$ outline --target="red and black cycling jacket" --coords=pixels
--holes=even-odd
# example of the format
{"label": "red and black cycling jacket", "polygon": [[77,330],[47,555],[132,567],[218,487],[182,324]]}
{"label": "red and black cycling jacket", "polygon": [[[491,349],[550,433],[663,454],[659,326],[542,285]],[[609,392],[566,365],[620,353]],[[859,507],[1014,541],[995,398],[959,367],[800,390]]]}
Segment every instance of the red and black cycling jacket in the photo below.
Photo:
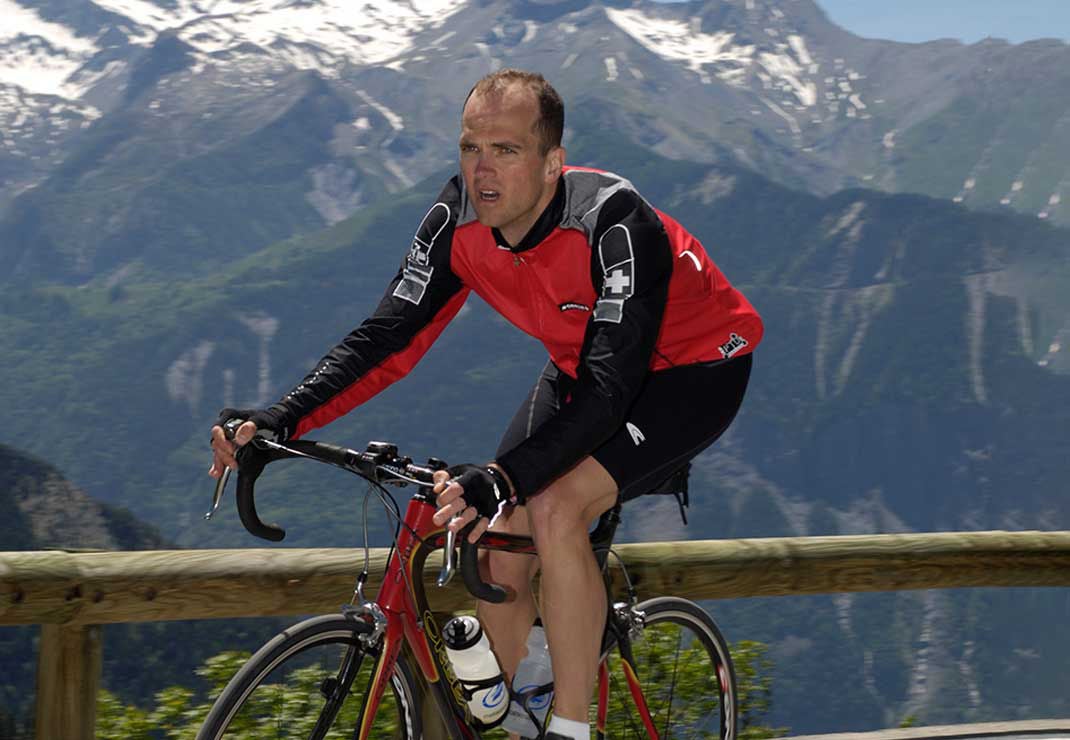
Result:
{"label": "red and black cycling jacket", "polygon": [[373,315],[342,340],[295,389],[269,410],[289,437],[298,437],[345,414],[409,372],[457,312],[472,289],[519,329],[542,341],[556,366],[577,380],[568,402],[527,440],[497,460],[513,482],[521,499],[538,491],[599,446],[619,428],[648,371],[748,354],[758,345],[764,330],[759,316],[743,295],[729,284],[698,241],[673,219],[649,206],[627,180],[605,171],[566,167],[553,200],[520,244],[509,246],[498,231],[478,223],[459,176],[451,179],[422,221],[409,252]]}

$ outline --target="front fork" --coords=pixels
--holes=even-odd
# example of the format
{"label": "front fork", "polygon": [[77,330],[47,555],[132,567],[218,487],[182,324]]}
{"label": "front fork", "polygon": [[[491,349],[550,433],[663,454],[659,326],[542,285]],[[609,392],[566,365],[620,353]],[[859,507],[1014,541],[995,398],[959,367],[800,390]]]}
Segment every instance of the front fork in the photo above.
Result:
{"label": "front fork", "polygon": [[379,705],[390,682],[403,642],[402,630],[399,624],[393,629],[387,628],[378,646],[366,647],[366,654],[374,660],[374,671],[365,694],[358,721],[359,732],[354,736],[356,740],[365,740],[371,736],[372,724],[378,711]]}
{"label": "front fork", "polygon": [[[637,608],[633,599],[631,603],[620,602],[613,605],[610,619],[609,630],[613,633],[620,655],[620,670],[627,685],[636,709],[651,740],[657,740],[659,736],[657,732],[635,670],[635,663],[632,651],[632,642],[641,638],[645,623],[645,614]],[[608,664],[609,656],[612,650],[606,650],[599,665],[598,678],[598,702],[596,720],[597,740],[605,740],[608,708],[610,674]]]}

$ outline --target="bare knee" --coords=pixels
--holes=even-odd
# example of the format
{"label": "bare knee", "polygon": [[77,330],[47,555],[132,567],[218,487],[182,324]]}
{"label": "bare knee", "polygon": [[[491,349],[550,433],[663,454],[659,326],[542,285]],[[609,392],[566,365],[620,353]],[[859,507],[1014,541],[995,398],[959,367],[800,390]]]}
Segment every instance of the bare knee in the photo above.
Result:
{"label": "bare knee", "polygon": [[536,542],[552,541],[559,537],[574,537],[579,533],[586,533],[588,525],[598,516],[610,508],[616,500],[617,492],[616,484],[600,464],[591,458],[587,458],[572,470],[529,499],[526,505],[528,520]]}

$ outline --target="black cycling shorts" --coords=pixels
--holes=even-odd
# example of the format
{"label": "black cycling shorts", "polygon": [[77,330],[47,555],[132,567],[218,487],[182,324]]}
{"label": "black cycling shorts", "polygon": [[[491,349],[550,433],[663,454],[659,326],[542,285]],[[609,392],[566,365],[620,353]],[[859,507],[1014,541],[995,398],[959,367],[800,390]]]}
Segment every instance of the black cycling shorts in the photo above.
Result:
{"label": "black cycling shorts", "polygon": [[[609,473],[617,483],[621,500],[625,501],[652,491],[722,435],[734,418],[742,402],[752,366],[752,356],[748,355],[721,361],[680,366],[649,374],[623,425],[591,454]],[[518,445],[565,404],[576,381],[548,362],[535,385],[507,428],[498,449],[499,456]]]}

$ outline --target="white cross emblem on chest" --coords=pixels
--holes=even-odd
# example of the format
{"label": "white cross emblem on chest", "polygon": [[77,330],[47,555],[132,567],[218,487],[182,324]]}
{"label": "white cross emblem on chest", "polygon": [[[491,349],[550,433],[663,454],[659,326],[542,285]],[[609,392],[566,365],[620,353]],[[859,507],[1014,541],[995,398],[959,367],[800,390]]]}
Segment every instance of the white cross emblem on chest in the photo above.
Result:
{"label": "white cross emblem on chest", "polygon": [[616,269],[609,277],[605,279],[605,286],[614,294],[623,294],[630,285],[631,280],[630,276],[626,275],[621,269]]}

